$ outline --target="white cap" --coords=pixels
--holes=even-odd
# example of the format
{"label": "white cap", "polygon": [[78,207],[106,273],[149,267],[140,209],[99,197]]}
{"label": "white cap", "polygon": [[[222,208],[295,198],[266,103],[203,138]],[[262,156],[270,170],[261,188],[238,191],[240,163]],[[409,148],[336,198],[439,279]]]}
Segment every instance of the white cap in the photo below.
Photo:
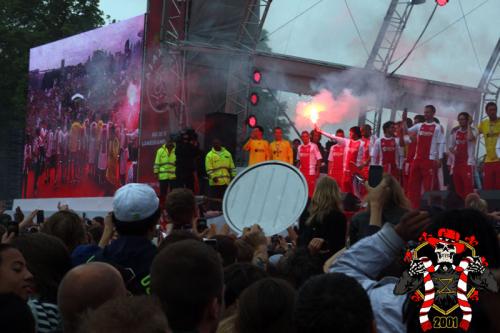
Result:
{"label": "white cap", "polygon": [[159,200],[156,193],[153,188],[146,184],[134,183],[130,183],[123,186],[116,191],[113,200],[113,212],[115,217],[118,221],[129,222],[140,221],[153,215],[157,210],[159,206]]}

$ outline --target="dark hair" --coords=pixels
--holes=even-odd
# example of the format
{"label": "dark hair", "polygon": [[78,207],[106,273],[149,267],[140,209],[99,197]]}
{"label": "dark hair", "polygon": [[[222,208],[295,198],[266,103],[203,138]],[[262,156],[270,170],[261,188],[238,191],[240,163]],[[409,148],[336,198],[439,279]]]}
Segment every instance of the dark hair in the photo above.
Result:
{"label": "dark hair", "polygon": [[383,130],[384,132],[388,130],[389,128],[395,124],[393,121],[387,121],[387,122],[383,124]]}
{"label": "dark hair", "polygon": [[440,124],[440,120],[436,117],[434,117],[433,120],[435,122],[438,124]]}
{"label": "dark hair", "polygon": [[361,130],[359,126],[354,126],[350,128],[350,133],[351,131],[353,132],[358,136],[356,137],[361,137],[362,135]]}
{"label": "dark hair", "polygon": [[262,126],[258,125],[254,127],[256,128],[262,133],[264,133],[264,128]]}
{"label": "dark hair", "polygon": [[71,254],[78,245],[84,244],[86,237],[86,232],[81,218],[75,213],[71,211],[59,211],[49,217],[42,225],[41,232],[54,236],[62,240]]}
{"label": "dark hair", "polygon": [[133,297],[117,298],[105,303],[96,309],[87,313],[84,317],[78,332],[84,333],[88,332],[99,333],[117,332],[132,333],[163,333],[168,331],[168,325],[167,320],[155,298],[144,296],[137,296]]}
{"label": "dark hair", "polygon": [[102,236],[104,229],[102,226],[98,225],[93,225],[87,229],[87,232],[90,236],[92,240],[93,244],[98,244]]}
{"label": "dark hair", "polygon": [[237,249],[237,262],[252,262],[254,253],[254,248],[247,242],[242,239],[238,239],[235,241],[235,245]]}
{"label": "dark hair", "polygon": [[436,109],[434,105],[430,104],[429,105],[425,105],[425,109],[426,108],[432,109],[431,110],[434,114],[436,111]]}
{"label": "dark hair", "polygon": [[172,244],[176,243],[180,241],[192,239],[191,240],[201,241],[201,239],[197,236],[191,232],[186,230],[174,230],[159,244],[158,251],[159,252],[163,250],[163,249]]}
{"label": "dark hair", "polygon": [[417,122],[417,121],[421,123],[421,122],[425,122],[425,118],[424,116],[419,114],[420,115],[416,115],[414,118],[414,121]]}
{"label": "dark hair", "polygon": [[210,238],[217,240],[217,245],[216,250],[220,255],[222,259],[224,268],[225,267],[235,263],[236,261],[238,249],[236,247],[234,239],[228,236],[224,235],[216,235]]}
{"label": "dark hair", "polygon": [[291,142],[294,143],[299,143],[300,145],[300,140],[299,139],[295,139]]}
{"label": "dark hair", "polygon": [[336,134],[341,133],[345,134],[344,133],[344,130],[342,129],[337,129],[336,132]]}
{"label": "dark hair", "polygon": [[12,217],[10,215],[3,213],[1,214],[0,215],[0,225],[4,225],[6,226],[10,223],[12,222]]}
{"label": "dark hair", "polygon": [[104,218],[101,216],[95,216],[92,220],[96,221],[96,222],[102,226],[104,226]]}
{"label": "dark hair", "polygon": [[267,273],[261,268],[249,263],[235,263],[225,268],[224,273],[225,294],[224,292],[225,307],[229,307],[234,304],[244,290],[249,286],[255,282],[268,276]]}
{"label": "dark hair", "polygon": [[314,333],[333,332],[344,333],[353,332],[366,333],[371,332],[373,321],[373,314],[369,297],[361,285],[353,278],[341,273],[330,273],[313,277],[305,283],[298,293],[295,312],[295,322],[298,333]]}
{"label": "dark hair", "polygon": [[307,133],[309,136],[309,132],[306,130],[305,130],[301,132],[301,136],[302,135],[305,133]]}
{"label": "dark hair", "polygon": [[297,248],[292,253],[280,260],[278,264],[278,275],[289,282],[297,289],[301,287],[310,277],[324,273],[323,272],[323,262],[320,257],[311,255],[307,248]]}
{"label": "dark hair", "polygon": [[411,118],[406,118],[406,122],[407,128],[409,128],[413,126],[413,122]]}
{"label": "dark hair", "polygon": [[294,332],[293,316],[295,299],[295,290],[285,281],[281,279],[269,278],[265,278],[256,282],[243,291],[239,299],[239,306],[235,324],[237,332],[242,333]]}
{"label": "dark hair", "polygon": [[165,203],[165,208],[170,219],[178,226],[180,225],[191,224],[192,219],[195,214],[196,207],[196,203],[195,198],[191,190],[182,188],[178,188],[173,190],[167,195]]}
{"label": "dark hair", "polygon": [[489,102],[485,105],[485,109],[486,111],[489,107],[494,106],[496,109],[497,105],[495,102]]}
{"label": "dark hair", "polygon": [[344,197],[342,205],[345,211],[355,212],[359,211],[361,205],[361,201],[360,200],[357,196],[350,192],[349,192]]}
{"label": "dark hair", "polygon": [[465,112],[460,112],[457,117],[458,119],[460,116],[464,116],[465,117],[467,121],[469,121],[471,116],[470,115],[469,113]]}
{"label": "dark hair", "polygon": [[18,250],[17,248],[9,244],[0,243],[0,266],[2,263],[2,253],[8,250],[13,249]]}
{"label": "dark hair", "polygon": [[113,222],[118,233],[120,235],[145,236],[151,228],[152,229],[155,225],[157,225],[160,218],[160,207],[152,215],[142,220],[130,222],[128,221],[121,221],[117,220],[115,215],[112,214],[113,218]]}
{"label": "dark hair", "polygon": [[4,234],[5,233],[7,232],[7,229],[4,225],[0,224],[0,236],[1,238]]}
{"label": "dark hair", "polygon": [[274,129],[274,131],[280,129],[278,130],[283,130],[280,126],[276,126]]}
{"label": "dark hair", "polygon": [[36,327],[32,312],[25,300],[13,293],[0,293],[0,320],[2,332],[31,333],[36,333]]}
{"label": "dark hair", "polygon": [[190,331],[195,329],[200,323],[207,306],[216,298],[222,302],[223,282],[223,272],[220,260],[216,251],[201,242],[193,240],[185,240],[170,245],[164,250],[158,253],[151,266],[151,288],[152,294],[158,297],[172,330]]}
{"label": "dark hair", "polygon": [[47,234],[39,233],[32,233],[19,236],[12,241],[12,245],[19,249],[26,261],[28,269],[33,275],[36,288],[40,301],[57,304],[57,293],[59,285],[63,277],[71,268],[71,262],[70,255],[66,247],[61,240],[56,237]]}

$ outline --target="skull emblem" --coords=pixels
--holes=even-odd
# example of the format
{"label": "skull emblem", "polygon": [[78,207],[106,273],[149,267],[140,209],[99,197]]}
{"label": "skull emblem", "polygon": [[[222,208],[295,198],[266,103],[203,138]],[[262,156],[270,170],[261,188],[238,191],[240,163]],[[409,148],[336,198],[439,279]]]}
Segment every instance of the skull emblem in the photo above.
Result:
{"label": "skull emblem", "polygon": [[438,242],[435,247],[435,252],[437,256],[437,262],[440,263],[448,263],[452,264],[454,256],[457,252],[456,247],[452,244],[442,242]]}

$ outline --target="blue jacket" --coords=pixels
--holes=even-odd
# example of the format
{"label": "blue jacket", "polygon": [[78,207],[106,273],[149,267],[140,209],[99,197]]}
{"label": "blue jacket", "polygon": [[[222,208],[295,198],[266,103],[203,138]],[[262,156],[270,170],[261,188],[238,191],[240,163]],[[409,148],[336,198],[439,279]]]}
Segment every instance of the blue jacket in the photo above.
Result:
{"label": "blue jacket", "polygon": [[[135,294],[140,294],[147,293],[149,288],[149,275],[152,262],[157,253],[157,248],[150,240],[145,237],[139,236],[121,236],[103,249],[93,245],[83,245],[76,248],[72,255],[72,262],[77,265],[93,261],[107,262],[113,265],[119,270],[123,277],[128,289]],[[138,284],[142,287],[138,289]]]}

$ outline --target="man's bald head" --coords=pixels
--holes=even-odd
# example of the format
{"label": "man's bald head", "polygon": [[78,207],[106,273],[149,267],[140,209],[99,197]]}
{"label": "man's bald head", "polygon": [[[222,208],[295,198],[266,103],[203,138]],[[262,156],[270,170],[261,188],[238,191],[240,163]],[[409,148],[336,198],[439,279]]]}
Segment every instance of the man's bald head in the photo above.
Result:
{"label": "man's bald head", "polygon": [[109,300],[115,298],[125,296],[127,291],[119,271],[109,264],[98,262],[92,262],[74,268],[67,273],[61,282],[58,291],[58,303],[62,319],[65,332],[71,332],[76,331],[78,327],[79,318],[87,309],[94,309]]}

